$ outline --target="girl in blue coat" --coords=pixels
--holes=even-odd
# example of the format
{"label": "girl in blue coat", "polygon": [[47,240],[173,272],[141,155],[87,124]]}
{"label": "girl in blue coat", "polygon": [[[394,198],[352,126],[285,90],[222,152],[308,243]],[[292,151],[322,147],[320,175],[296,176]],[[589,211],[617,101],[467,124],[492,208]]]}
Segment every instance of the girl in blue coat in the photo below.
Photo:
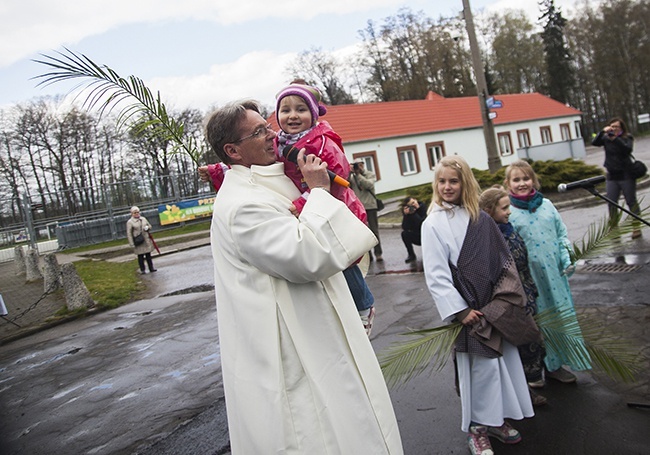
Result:
{"label": "girl in blue coat", "polygon": [[[505,185],[508,190],[512,208],[509,220],[524,241],[528,252],[529,268],[538,290],[537,306],[539,313],[548,310],[565,312],[569,320],[575,321],[576,315],[568,280],[568,276],[573,266],[570,255],[572,245],[568,238],[567,229],[554,205],[539,192],[540,185],[537,176],[529,163],[523,160],[517,160],[507,167],[505,175]],[[576,376],[562,367],[566,365],[575,371],[591,369],[586,350],[582,345],[583,356],[578,357],[562,350],[557,350],[547,344],[544,361],[546,370],[545,377],[568,383],[576,382]],[[532,387],[542,387],[544,382],[528,383]]]}

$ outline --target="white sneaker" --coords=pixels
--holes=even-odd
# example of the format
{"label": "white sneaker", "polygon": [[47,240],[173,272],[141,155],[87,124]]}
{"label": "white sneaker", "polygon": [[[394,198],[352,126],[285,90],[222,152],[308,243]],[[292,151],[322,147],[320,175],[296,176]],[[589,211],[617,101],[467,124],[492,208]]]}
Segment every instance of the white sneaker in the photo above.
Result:
{"label": "white sneaker", "polygon": [[369,312],[367,316],[361,316],[361,319],[363,323],[364,328],[366,332],[367,336],[370,336],[375,315],[375,309],[374,307],[375,306],[371,307]]}
{"label": "white sneaker", "polygon": [[470,426],[467,438],[469,448],[472,454],[473,455],[495,455],[488,436],[488,430],[486,426],[480,425],[473,425]]}

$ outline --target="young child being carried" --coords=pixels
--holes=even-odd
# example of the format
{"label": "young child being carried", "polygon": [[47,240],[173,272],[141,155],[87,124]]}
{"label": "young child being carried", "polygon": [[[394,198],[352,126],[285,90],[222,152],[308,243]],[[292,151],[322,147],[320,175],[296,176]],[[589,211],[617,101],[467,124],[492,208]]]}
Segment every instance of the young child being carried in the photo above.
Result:
{"label": "young child being carried", "polygon": [[[344,153],[341,138],[331,127],[328,122],[318,119],[328,111],[322,103],[322,96],[317,88],[307,85],[304,80],[296,80],[276,94],[276,119],[280,128],[274,141],[278,160],[285,163],[285,173],[302,193],[301,197],[293,202],[296,214],[300,213],[309,195],[309,190],[295,161],[296,151],[305,148],[305,155],[314,154],[327,163],[330,175],[343,176],[349,175],[350,165]],[[367,334],[370,335],[375,313],[374,298],[367,285],[360,269],[356,262],[343,272]],[[336,179],[331,186],[331,194],[346,204],[353,213],[363,222],[367,222],[366,210],[351,188],[338,183]],[[206,174],[217,192],[229,167],[221,163],[199,168],[199,174],[205,178]]]}

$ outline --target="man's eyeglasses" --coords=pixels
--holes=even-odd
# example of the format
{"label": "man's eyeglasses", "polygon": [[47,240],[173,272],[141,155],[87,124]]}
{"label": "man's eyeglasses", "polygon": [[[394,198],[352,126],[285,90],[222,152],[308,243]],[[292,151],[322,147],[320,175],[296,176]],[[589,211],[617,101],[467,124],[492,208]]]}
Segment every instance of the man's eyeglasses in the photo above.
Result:
{"label": "man's eyeglasses", "polygon": [[234,143],[238,143],[248,139],[252,138],[256,139],[261,137],[265,137],[270,133],[268,132],[273,132],[273,130],[271,124],[266,124],[268,125],[261,126],[255,129],[255,131],[251,134],[241,138],[235,141],[232,142]]}

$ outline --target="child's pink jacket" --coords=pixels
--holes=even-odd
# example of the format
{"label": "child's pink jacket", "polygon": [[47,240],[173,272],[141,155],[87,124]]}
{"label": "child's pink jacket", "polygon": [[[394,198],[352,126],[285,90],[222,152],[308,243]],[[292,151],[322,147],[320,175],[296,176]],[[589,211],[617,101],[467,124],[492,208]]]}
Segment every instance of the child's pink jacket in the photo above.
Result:
{"label": "child's pink jacket", "polygon": [[[340,136],[335,132],[327,122],[321,120],[312,130],[293,145],[296,149],[306,148],[305,154],[315,154],[328,164],[328,169],[346,180],[350,174],[350,165],[344,153]],[[355,216],[367,224],[367,215],[363,205],[351,188],[332,183],[330,192],[333,196],[345,203]],[[308,194],[309,190],[297,165],[285,159],[282,155],[282,150],[278,150],[277,136],[274,143],[279,161],[284,162],[286,175],[290,178],[301,192]],[[208,171],[214,191],[218,191],[222,184],[225,172],[230,168],[222,163],[208,164]],[[302,209],[306,199],[302,197],[292,202],[299,213]]]}
{"label": "child's pink jacket", "polygon": [[[329,170],[347,180],[350,173],[350,165],[343,151],[342,141],[340,137],[331,127],[328,122],[321,120],[315,127],[293,145],[298,150],[305,148],[305,154],[314,154],[327,163]],[[333,196],[345,203],[355,216],[365,223],[367,219],[365,208],[352,189],[344,187],[333,182],[330,191]],[[291,179],[299,190],[304,193],[309,190],[296,163],[292,163],[283,157],[276,137],[274,141],[278,156],[278,160],[284,162],[286,175]],[[303,197],[293,202],[296,208],[300,212],[306,201]]]}

